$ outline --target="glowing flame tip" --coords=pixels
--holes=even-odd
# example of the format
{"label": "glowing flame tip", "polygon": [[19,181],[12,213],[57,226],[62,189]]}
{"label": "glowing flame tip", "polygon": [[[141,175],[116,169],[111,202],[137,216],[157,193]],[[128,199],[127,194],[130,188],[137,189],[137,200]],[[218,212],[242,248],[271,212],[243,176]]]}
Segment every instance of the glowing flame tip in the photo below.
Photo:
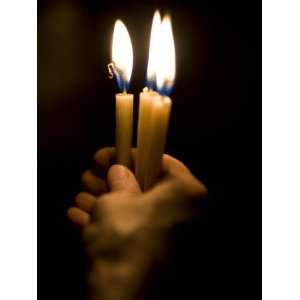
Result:
{"label": "glowing flame tip", "polygon": [[126,27],[124,23],[118,18],[115,23],[113,35],[112,46],[112,61],[114,65],[119,88],[124,91],[129,83],[131,76],[133,64],[133,51],[130,36]]}
{"label": "glowing flame tip", "polygon": [[147,74],[147,79],[149,87],[152,88],[154,83],[161,94],[168,94],[172,89],[175,78],[175,47],[172,28],[170,15],[165,15],[162,21],[159,11],[155,11],[153,19],[151,32],[149,52],[149,56]]}

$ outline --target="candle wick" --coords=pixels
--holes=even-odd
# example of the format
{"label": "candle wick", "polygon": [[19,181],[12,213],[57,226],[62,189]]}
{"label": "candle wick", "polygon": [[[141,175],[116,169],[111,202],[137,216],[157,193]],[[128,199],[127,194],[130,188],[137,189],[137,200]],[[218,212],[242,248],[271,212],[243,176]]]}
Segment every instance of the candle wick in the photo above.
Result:
{"label": "candle wick", "polygon": [[108,71],[108,77],[109,79],[113,79],[114,75],[115,70],[116,72],[116,68],[114,64],[115,63],[110,63],[107,65]]}
{"label": "candle wick", "polygon": [[107,65],[108,73],[109,80],[115,77],[116,77],[117,82],[120,89],[121,90],[123,90],[123,94],[127,94],[126,86],[126,82],[124,78],[124,73],[121,69],[117,68],[117,67],[114,62],[112,62]]}

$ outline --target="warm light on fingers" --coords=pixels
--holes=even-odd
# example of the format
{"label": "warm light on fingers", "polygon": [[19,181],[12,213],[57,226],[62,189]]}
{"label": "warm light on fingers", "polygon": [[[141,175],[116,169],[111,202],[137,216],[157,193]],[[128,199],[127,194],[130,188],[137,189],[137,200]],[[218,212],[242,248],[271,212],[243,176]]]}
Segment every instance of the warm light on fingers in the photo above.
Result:
{"label": "warm light on fingers", "polygon": [[70,221],[75,224],[82,227],[86,225],[90,222],[90,215],[82,210],[76,207],[72,207],[67,211],[67,215]]}

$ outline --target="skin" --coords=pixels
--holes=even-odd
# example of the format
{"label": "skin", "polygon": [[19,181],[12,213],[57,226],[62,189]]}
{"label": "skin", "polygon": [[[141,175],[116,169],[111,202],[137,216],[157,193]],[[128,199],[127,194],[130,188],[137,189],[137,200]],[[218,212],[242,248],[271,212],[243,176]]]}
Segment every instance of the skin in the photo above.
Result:
{"label": "skin", "polygon": [[[103,148],[95,153],[93,168],[84,172],[81,178],[84,190],[75,197],[75,205],[68,210],[67,214],[70,221],[79,226],[83,231],[87,254],[90,258],[91,263],[88,282],[91,300],[126,300],[143,299],[147,295],[146,286],[151,280],[153,273],[153,266],[160,266],[160,258],[167,257],[168,237],[175,225],[190,219],[198,210],[201,200],[207,196],[207,189],[189,170],[183,163],[168,155],[163,156],[161,175],[154,187],[148,191],[142,192],[132,171],[123,166],[114,164],[115,148]],[[135,161],[135,149],[132,153],[133,165]]]}
{"label": "skin", "polygon": [[[193,176],[189,170],[183,163],[167,154],[163,154],[162,175],[155,187],[146,193],[142,193],[135,178],[133,173],[128,169],[120,165],[113,165],[114,159],[115,147],[107,147],[97,151],[94,156],[94,163],[93,168],[85,171],[81,178],[83,187],[83,191],[76,195],[74,203],[74,207],[69,208],[67,215],[70,221],[78,226],[83,227],[89,224],[91,220],[91,212],[97,201],[101,200],[101,196],[110,195],[116,198],[122,193],[129,194],[136,199],[142,196],[147,198],[147,201],[160,202],[164,201],[177,203],[180,208],[179,202],[190,202],[196,199],[200,200],[207,196],[207,189],[200,181]],[[133,148],[133,162],[135,162],[135,151]]]}

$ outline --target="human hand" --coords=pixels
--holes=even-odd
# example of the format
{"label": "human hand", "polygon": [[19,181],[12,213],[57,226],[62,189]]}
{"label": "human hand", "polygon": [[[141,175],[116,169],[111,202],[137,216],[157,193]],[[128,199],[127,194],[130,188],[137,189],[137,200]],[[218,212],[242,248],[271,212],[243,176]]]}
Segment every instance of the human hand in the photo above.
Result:
{"label": "human hand", "polygon": [[[162,175],[156,186],[146,193],[142,193],[134,176],[128,169],[120,165],[113,165],[115,151],[114,147],[109,147],[98,150],[94,157],[94,167],[84,172],[81,179],[83,185],[84,191],[79,193],[75,198],[75,206],[70,208],[67,213],[68,217],[70,221],[82,227],[90,223],[92,210],[96,203],[98,198],[103,195],[113,197],[129,193],[135,199],[146,196],[147,202],[154,206],[159,203],[165,207],[170,204],[172,211],[180,210],[183,215],[186,212],[181,210],[181,205],[191,208],[195,203],[197,207],[197,201],[206,196],[207,190],[205,186],[193,176],[184,164],[171,156],[164,154],[162,164]],[[133,161],[135,164],[135,149],[133,149]]]}
{"label": "human hand", "polygon": [[[76,197],[76,207],[70,208],[68,214],[70,220],[84,228],[84,236],[87,247],[87,251],[92,260],[92,265],[90,275],[90,286],[93,291],[94,299],[139,299],[138,294],[141,288],[141,282],[146,282],[145,277],[149,275],[150,268],[154,265],[159,265],[158,260],[165,253],[168,235],[177,223],[190,219],[192,215],[196,213],[200,202],[207,194],[205,186],[195,178],[184,164],[169,155],[163,156],[161,177],[153,188],[145,193],[141,191],[134,175],[129,169],[120,165],[113,165],[115,148],[105,148],[98,151],[95,155],[93,170],[86,171],[81,178],[86,192],[79,193]],[[133,162],[135,158],[135,153],[133,149]]]}

